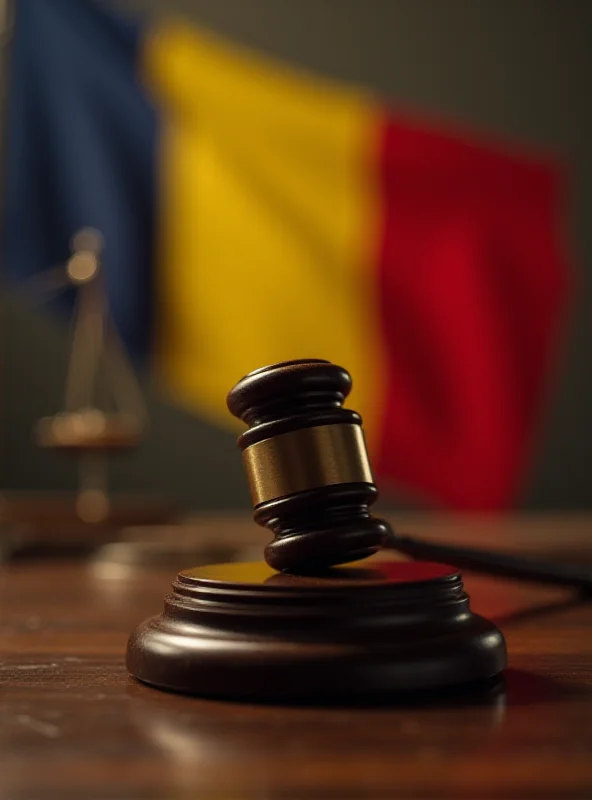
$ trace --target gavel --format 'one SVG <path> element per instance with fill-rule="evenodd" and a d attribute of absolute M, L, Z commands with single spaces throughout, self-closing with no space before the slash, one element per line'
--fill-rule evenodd
<path fill-rule="evenodd" d="M 586 565 L 548 562 L 540 559 L 430 542 L 395 533 L 386 521 L 373 516 L 369 509 L 379 496 L 373 478 L 359 414 L 342 406 L 352 387 L 351 375 L 343 368 L 323 359 L 302 359 L 282 362 L 255 370 L 241 379 L 228 394 L 227 403 L 230 412 L 248 425 L 248 429 L 238 438 L 248 479 L 256 522 L 272 531 L 275 539 L 265 548 L 265 560 L 276 570 L 303 574 L 368 557 L 383 547 L 395 549 L 413 558 L 438 561 L 496 576 L 575 587 L 588 593 L 592 588 L 592 570 Z"/>
<path fill-rule="evenodd" d="M 353 384 L 346 370 L 327 361 L 310 359 L 285 362 L 251 372 L 230 391 L 227 407 L 249 427 L 239 438 L 252 495 L 255 520 L 275 534 L 265 550 L 265 561 L 202 565 L 180 571 L 165 599 L 163 613 L 138 625 L 128 641 L 127 665 L 131 675 L 153 686 L 206 696 L 266 701 L 349 702 L 470 685 L 492 687 L 508 663 L 503 635 L 493 622 L 473 611 L 459 570 L 450 564 L 367 558 L 384 546 L 398 546 L 399 540 L 386 523 L 369 512 L 378 495 L 372 475 L 359 414 L 342 406 Z"/>

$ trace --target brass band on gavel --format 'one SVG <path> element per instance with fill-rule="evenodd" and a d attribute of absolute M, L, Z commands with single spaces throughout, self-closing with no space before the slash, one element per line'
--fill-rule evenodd
<path fill-rule="evenodd" d="M 243 459 L 248 478 L 253 506 L 300 492 L 325 486 L 349 483 L 374 483 L 362 428 L 355 424 L 331 424 L 299 429 L 268 438 L 253 444 L 243 451 Z"/>

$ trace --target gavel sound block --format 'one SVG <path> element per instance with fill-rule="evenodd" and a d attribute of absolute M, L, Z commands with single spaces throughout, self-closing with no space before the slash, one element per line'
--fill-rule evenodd
<path fill-rule="evenodd" d="M 506 667 L 505 643 L 497 627 L 471 611 L 459 571 L 449 566 L 426 562 L 385 561 L 369 558 L 385 544 L 389 531 L 387 523 L 372 516 L 369 509 L 377 497 L 358 414 L 341 406 L 352 387 L 347 371 L 322 359 L 284 362 L 251 372 L 228 393 L 228 409 L 249 426 L 239 438 L 252 495 L 255 521 L 269 528 L 275 537 L 265 550 L 266 562 L 223 564 L 185 570 L 178 574 L 162 614 L 147 620 L 134 631 L 128 643 L 127 666 L 132 676 L 160 688 L 213 697 L 271 701 L 323 702 L 368 700 L 399 693 L 471 684 L 493 678 Z"/>

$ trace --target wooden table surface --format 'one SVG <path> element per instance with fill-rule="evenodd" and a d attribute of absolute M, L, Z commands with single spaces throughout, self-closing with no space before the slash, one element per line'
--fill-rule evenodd
<path fill-rule="evenodd" d="M 328 709 L 260 706 L 207 701 L 164 693 L 136 683 L 126 673 L 123 661 L 127 635 L 143 617 L 159 611 L 172 576 L 171 570 L 99 568 L 71 562 L 19 562 L 2 568 L 0 578 L 0 797 L 4 800 L 68 798 L 203 798 L 212 799 L 370 798 L 592 798 L 592 605 L 578 600 L 568 591 L 464 575 L 474 609 L 497 620 L 507 638 L 510 662 L 505 689 L 466 704 L 451 698 L 421 706 Z M 592 560 L 592 517 L 507 519 L 405 517 L 398 528 L 439 538 Z M 255 544 L 265 539 L 246 518 L 198 520 L 204 534 Z"/>

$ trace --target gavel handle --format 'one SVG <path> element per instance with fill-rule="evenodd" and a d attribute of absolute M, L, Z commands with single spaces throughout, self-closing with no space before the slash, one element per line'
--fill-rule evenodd
<path fill-rule="evenodd" d="M 573 563 L 553 562 L 533 558 L 446 544 L 438 544 L 399 534 L 392 531 L 386 546 L 416 559 L 436 561 L 490 575 L 542 583 L 573 587 L 577 588 L 586 593 L 592 593 L 592 567 Z"/>

